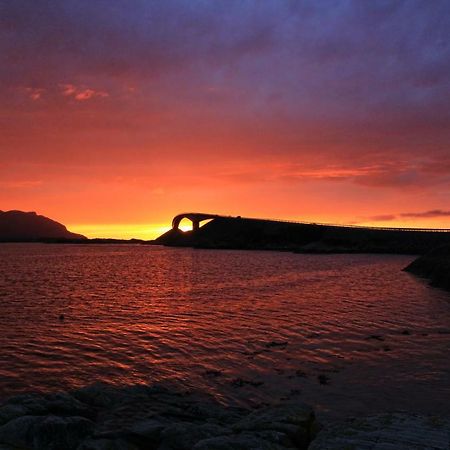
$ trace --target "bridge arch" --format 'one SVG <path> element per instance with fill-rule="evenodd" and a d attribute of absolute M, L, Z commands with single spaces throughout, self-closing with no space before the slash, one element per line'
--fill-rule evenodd
<path fill-rule="evenodd" d="M 202 213 L 183 213 L 174 217 L 172 223 L 172 228 L 178 231 L 180 223 L 183 219 L 189 219 L 192 223 L 192 227 L 193 231 L 200 229 L 200 222 L 207 220 L 214 219 L 222 216 L 219 215 Z"/>

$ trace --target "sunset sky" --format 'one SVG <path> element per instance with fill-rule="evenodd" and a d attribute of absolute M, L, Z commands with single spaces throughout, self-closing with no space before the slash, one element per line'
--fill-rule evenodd
<path fill-rule="evenodd" d="M 187 211 L 322 222 L 450 228 L 450 2 L 446 0 L 402 1 L 339 1 L 225 0 L 221 1 L 79 0 L 0 0 L 0 210 L 35 211 L 66 224 L 70 230 L 92 237 L 154 237 L 168 227 L 174 214 Z"/>

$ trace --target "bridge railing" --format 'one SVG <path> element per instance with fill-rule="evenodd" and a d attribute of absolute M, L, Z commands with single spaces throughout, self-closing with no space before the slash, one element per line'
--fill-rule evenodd
<path fill-rule="evenodd" d="M 217 218 L 238 218 L 247 220 L 268 221 L 282 223 L 288 223 L 304 225 L 314 225 L 338 228 L 347 228 L 356 229 L 373 230 L 396 231 L 421 232 L 446 233 L 450 233 L 450 229 L 444 228 L 433 228 L 391 227 L 379 227 L 373 226 L 355 225 L 339 224 L 316 222 L 299 221 L 289 220 L 276 219 L 262 218 L 254 218 L 239 216 L 227 216 L 217 215 Z"/>

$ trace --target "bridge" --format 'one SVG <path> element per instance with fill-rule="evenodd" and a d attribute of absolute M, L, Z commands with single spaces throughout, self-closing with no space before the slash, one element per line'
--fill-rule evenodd
<path fill-rule="evenodd" d="M 190 212 L 192 213 L 185 213 L 179 214 L 173 218 L 172 224 L 172 228 L 176 230 L 179 229 L 180 222 L 184 219 L 189 219 L 192 223 L 192 228 L 194 231 L 199 229 L 202 221 L 214 219 L 219 218 L 230 218 L 230 216 L 226 216 L 214 214 L 202 213 L 196 213 Z"/>
<path fill-rule="evenodd" d="M 217 218 L 230 219 L 242 219 L 256 221 L 276 222 L 283 223 L 288 223 L 306 225 L 313 225 L 329 227 L 341 228 L 374 230 L 395 231 L 422 232 L 449 233 L 450 229 L 434 228 L 419 228 L 397 227 L 379 227 L 359 225 L 352 225 L 310 222 L 274 219 L 251 218 L 238 216 L 233 216 L 207 213 L 191 212 L 176 215 L 173 219 L 172 224 L 173 229 L 178 230 L 180 223 L 183 219 L 191 220 L 193 232 L 200 228 L 200 223 L 206 220 L 219 219 Z"/>

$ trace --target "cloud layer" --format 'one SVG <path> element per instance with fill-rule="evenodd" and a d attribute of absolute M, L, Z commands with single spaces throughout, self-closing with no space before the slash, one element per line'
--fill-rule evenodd
<path fill-rule="evenodd" d="M 59 211 L 71 221 L 96 216 L 96 220 L 111 220 L 105 211 L 103 219 L 97 212 L 97 201 L 110 207 L 114 217 L 114 204 L 135 221 L 144 204 L 152 203 L 156 220 L 185 208 L 231 210 L 248 215 L 308 216 L 312 218 L 352 220 L 358 217 L 395 216 L 395 220 L 445 220 L 446 215 L 398 216 L 399 206 L 416 198 L 418 211 L 444 210 L 450 199 L 450 5 L 446 0 L 370 2 L 328 0 L 292 2 L 266 1 L 206 1 L 82 0 L 17 0 L 0 2 L 0 175 L 5 181 L 0 187 L 0 200 L 15 208 L 35 205 L 47 212 Z M 64 194 L 80 205 L 69 214 L 62 204 Z M 14 184 L 15 180 L 30 186 L 26 198 Z M 246 201 L 265 192 L 265 201 Z M 335 195 L 339 194 L 342 202 L 337 206 Z M 206 189 L 218 199 L 212 200 Z M 133 202 L 124 200 L 133 194 Z"/>

